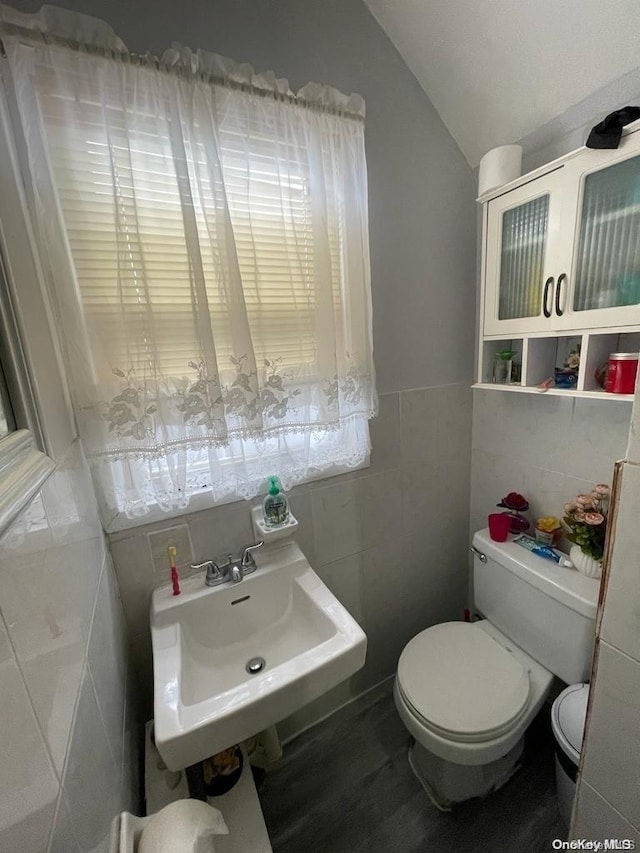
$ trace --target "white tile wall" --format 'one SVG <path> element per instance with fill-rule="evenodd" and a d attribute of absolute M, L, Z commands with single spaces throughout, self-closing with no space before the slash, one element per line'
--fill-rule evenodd
<path fill-rule="evenodd" d="M 311 496 L 312 514 L 314 530 L 316 560 L 318 565 L 323 565 L 362 551 L 362 541 L 360 521 L 360 491 L 356 479 L 350 481 L 328 486 L 313 491 Z"/>
<path fill-rule="evenodd" d="M 470 523 L 472 531 L 486 526 L 488 514 L 495 510 L 496 503 L 510 491 L 519 491 L 530 500 L 529 518 L 533 521 L 539 515 L 560 515 L 563 503 L 599 482 L 612 482 L 614 462 L 625 457 L 631 414 L 630 403 L 620 401 L 596 401 L 476 389 L 473 393 L 473 420 Z"/>
<path fill-rule="evenodd" d="M 177 567 L 189 566 L 194 560 L 193 549 L 189 532 L 189 526 L 185 523 L 171 526 L 164 530 L 159 530 L 148 534 L 152 562 L 155 572 L 166 577 L 170 569 L 168 550 L 170 545 L 176 548 L 176 563 Z"/>
<path fill-rule="evenodd" d="M 106 850 L 111 820 L 122 808 L 139 808 L 136 768 L 139 739 L 133 696 L 126 703 L 126 687 L 129 676 L 128 636 L 111 561 L 98 521 L 94 494 L 86 465 L 77 445 L 73 445 L 36 500 L 0 541 L 0 717 L 0 850 L 36 853 L 71 853 Z"/>
<path fill-rule="evenodd" d="M 610 571 L 604 611 L 600 631 L 601 638 L 640 662 L 640 595 L 639 590 L 640 568 L 640 531 L 638 505 L 640 497 L 640 464 L 626 464 L 623 469 L 617 524 L 617 533 L 611 558 Z"/>
<path fill-rule="evenodd" d="M 399 469 L 362 477 L 358 482 L 358 493 L 360 516 L 360 542 L 363 550 L 386 543 L 396 542 L 397 533 L 402 527 L 402 505 L 401 474 Z"/>
<path fill-rule="evenodd" d="M 600 642 L 597 672 L 594 688 L 588 737 L 582 771 L 584 781 L 596 788 L 598 792 L 634 826 L 640 827 L 640 787 L 638 783 L 638 769 L 640 762 L 640 663 L 604 642 Z"/>
<path fill-rule="evenodd" d="M 103 571 L 96 604 L 90 641 L 87 656 L 88 665 L 114 763 L 119 771 L 124 745 L 125 705 L 129 651 L 128 644 L 128 634 L 111 561 L 107 560 Z"/>
<path fill-rule="evenodd" d="M 633 842 L 633 846 L 625 849 L 640 850 L 640 832 L 635 828 L 609 803 L 588 783 L 582 783 L 575 807 L 574 826 L 571 836 L 574 839 L 594 840 L 603 842 L 610 839 L 627 840 Z"/>
<path fill-rule="evenodd" d="M 340 600 L 343 605 L 358 622 L 362 623 L 364 619 L 363 594 L 363 553 L 358 553 L 330 563 L 317 567 L 318 574 L 334 595 Z"/>
<path fill-rule="evenodd" d="M 630 426 L 631 406 L 630 402 L 575 399 L 571 424 L 568 466 L 567 473 L 577 477 L 582 477 L 599 482 L 611 482 L 611 458 L 624 459 L 626 455 L 626 444 Z"/>
<path fill-rule="evenodd" d="M 468 385 L 451 385 L 380 395 L 379 417 L 372 422 L 372 467 L 296 488 L 290 494 L 291 506 L 300 524 L 296 538 L 311 563 L 339 599 L 363 625 L 370 642 L 366 667 L 345 684 L 284 723 L 281 730 L 288 736 L 394 672 L 400 649 L 418 631 L 443 619 L 460 618 L 466 603 L 469 475 L 471 447 L 471 393 Z M 145 712 L 151 716 L 151 653 L 148 626 L 149 599 L 154 586 L 168 579 L 166 567 L 155 572 L 147 534 L 163 529 L 160 524 L 111 535 L 110 546 L 121 590 L 140 680 L 147 697 Z M 248 504 L 243 502 L 185 516 L 195 559 L 200 561 L 235 551 L 252 539 Z"/>
<path fill-rule="evenodd" d="M 640 498 L 640 465 L 626 462 L 622 469 L 617 520 L 609 568 L 609 577 L 597 645 L 598 653 L 590 716 L 583 747 L 583 762 L 572 829 L 574 837 L 612 837 L 632 839 L 640 847 L 640 787 L 638 783 L 638 763 L 640 759 L 640 668 L 640 596 L 638 582 L 640 540 L 637 509 Z"/>
<path fill-rule="evenodd" d="M 633 407 L 631 428 L 629 432 L 629 437 L 627 451 L 627 458 L 632 461 L 640 462 L 640 394 L 637 393 L 640 388 L 640 370 L 639 372 L 637 383 L 636 396 Z"/>
<path fill-rule="evenodd" d="M 2 732 L 0 736 L 0 826 L 0 849 L 9 851 L 25 850 L 42 851 L 46 849 L 58 794 L 58 781 L 17 662 L 12 653 L 7 635 L 3 631 L 0 640 L 2 648 L 2 661 L 0 665 L 0 713 L 2 721 Z"/>

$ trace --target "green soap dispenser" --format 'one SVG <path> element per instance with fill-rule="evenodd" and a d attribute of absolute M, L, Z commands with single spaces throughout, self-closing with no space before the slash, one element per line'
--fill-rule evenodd
<path fill-rule="evenodd" d="M 279 482 L 277 476 L 271 476 L 268 478 L 269 484 L 269 492 L 263 502 L 263 507 L 264 521 L 266 526 L 271 528 L 280 526 L 284 524 L 288 521 L 289 515 L 288 500 L 281 491 Z"/>

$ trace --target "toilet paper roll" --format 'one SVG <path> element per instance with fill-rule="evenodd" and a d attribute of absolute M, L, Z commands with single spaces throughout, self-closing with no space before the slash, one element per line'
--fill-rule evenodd
<path fill-rule="evenodd" d="M 138 853 L 206 853 L 215 853 L 215 835 L 228 834 L 228 830 L 221 812 L 204 802 L 193 799 L 183 799 L 171 803 L 152 816 L 142 832 L 138 847 Z"/>
<path fill-rule="evenodd" d="M 479 183 L 478 192 L 480 196 L 517 178 L 521 175 L 522 155 L 522 147 L 518 145 L 506 145 L 492 149 L 484 155 L 479 164 Z"/>

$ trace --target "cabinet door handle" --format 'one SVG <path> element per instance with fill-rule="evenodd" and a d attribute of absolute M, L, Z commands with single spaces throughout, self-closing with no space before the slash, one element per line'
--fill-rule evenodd
<path fill-rule="evenodd" d="M 553 287 L 554 281 L 554 277 L 549 277 L 546 281 L 544 287 L 542 304 L 544 316 L 547 318 L 550 318 L 552 314 L 551 310 L 548 306 L 549 289 Z"/>
<path fill-rule="evenodd" d="M 563 316 L 564 311 L 560 306 L 561 294 L 562 286 L 563 282 L 567 280 L 567 275 L 563 273 L 558 277 L 556 292 L 555 295 L 555 311 L 557 316 Z"/>

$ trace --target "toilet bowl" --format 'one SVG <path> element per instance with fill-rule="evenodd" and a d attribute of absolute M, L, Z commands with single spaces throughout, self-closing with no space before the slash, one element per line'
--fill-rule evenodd
<path fill-rule="evenodd" d="M 399 659 L 394 688 L 394 698 L 399 715 L 415 740 L 408 755 L 411 766 L 435 806 L 447 810 L 456 802 L 488 794 L 506 782 L 518 768 L 525 732 L 550 693 L 555 675 L 566 682 L 584 680 L 589 670 L 594 638 L 599 582 L 536 556 L 510 541 L 493 543 L 486 530 L 476 533 L 473 540 L 475 609 L 483 618 L 475 622 L 448 622 L 425 629 L 408 643 Z"/>
<path fill-rule="evenodd" d="M 411 640 L 400 657 L 394 688 L 394 697 L 397 710 L 406 727 L 415 739 L 409 758 L 413 770 L 435 805 L 447 811 L 452 804 L 475 796 L 482 796 L 497 788 L 512 776 L 522 752 L 524 733 L 549 694 L 554 676 L 518 647 L 488 621 L 482 620 L 474 623 L 448 622 L 426 629 Z"/>

